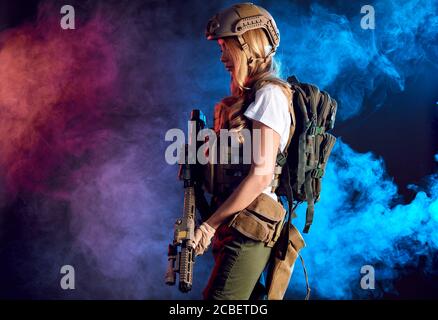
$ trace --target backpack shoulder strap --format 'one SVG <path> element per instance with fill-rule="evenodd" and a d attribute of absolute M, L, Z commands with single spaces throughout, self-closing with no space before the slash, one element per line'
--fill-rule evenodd
<path fill-rule="evenodd" d="M 291 87 L 292 97 L 291 102 L 288 107 L 289 113 L 291 120 L 290 128 L 287 142 L 283 152 L 281 150 L 279 146 L 279 150 L 278 148 L 276 163 L 274 171 L 274 177 L 270 185 L 271 187 L 271 192 L 275 194 L 275 191 L 279 185 L 280 181 L 280 176 L 287 159 L 288 148 L 291 142 L 296 126 L 295 113 L 293 107 L 293 95 L 295 91 Z"/>
<path fill-rule="evenodd" d="M 287 143 L 284 150 L 284 152 L 287 156 L 287 151 L 295 131 L 296 126 L 295 113 L 293 107 L 293 97 L 290 105 L 289 103 L 289 112 L 291 119 L 290 129 Z M 294 94 L 294 90 L 292 88 L 292 95 Z"/>

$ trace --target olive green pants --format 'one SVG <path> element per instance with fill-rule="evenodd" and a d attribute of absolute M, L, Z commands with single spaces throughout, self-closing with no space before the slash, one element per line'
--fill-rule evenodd
<path fill-rule="evenodd" d="M 224 224 L 219 227 L 213 240 L 212 249 L 215 261 L 215 264 L 207 286 L 203 292 L 204 299 L 221 300 L 237 300 L 260 299 L 265 293 L 258 281 L 269 260 L 271 254 L 272 248 L 266 246 L 263 242 L 253 240 L 243 235 L 233 228 Z"/>

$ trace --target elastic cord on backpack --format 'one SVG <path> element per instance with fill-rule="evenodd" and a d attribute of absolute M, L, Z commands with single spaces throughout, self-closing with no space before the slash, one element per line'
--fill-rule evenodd
<path fill-rule="evenodd" d="M 307 271 L 305 265 L 304 259 L 302 257 L 300 253 L 299 255 L 298 255 L 301 261 L 303 268 L 305 278 L 306 282 L 306 295 L 305 300 L 309 300 L 310 296 L 311 289 L 310 288 L 308 280 L 308 276 Z"/>

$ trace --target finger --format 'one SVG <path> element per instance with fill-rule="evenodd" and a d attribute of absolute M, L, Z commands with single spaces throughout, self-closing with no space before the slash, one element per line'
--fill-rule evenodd
<path fill-rule="evenodd" d="M 203 247 L 202 249 L 201 246 L 197 246 L 195 249 L 195 254 L 196 256 L 201 255 L 204 253 Z"/>
<path fill-rule="evenodd" d="M 196 229 L 195 232 L 193 242 L 194 242 L 194 246 L 196 247 L 200 241 L 202 237 L 202 232 L 198 229 Z"/>

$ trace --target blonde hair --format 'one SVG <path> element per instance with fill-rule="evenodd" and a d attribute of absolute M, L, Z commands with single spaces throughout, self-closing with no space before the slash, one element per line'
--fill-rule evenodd
<path fill-rule="evenodd" d="M 267 56 L 272 48 L 265 33 L 262 29 L 254 29 L 246 32 L 242 35 L 248 46 L 254 60 L 248 66 L 248 59 L 235 36 L 227 37 L 223 38 L 226 49 L 234 67 L 232 71 L 230 87 L 231 95 L 221 100 L 215 107 L 215 120 L 214 129 L 218 132 L 222 127 L 238 133 L 244 128 L 249 128 L 249 120 L 242 114 L 245 112 L 244 107 L 246 107 L 254 100 L 256 91 L 268 83 L 273 83 L 280 86 L 287 98 L 290 105 L 292 97 L 289 84 L 278 77 L 278 67 L 272 55 Z M 243 135 L 238 137 L 243 141 Z"/>

